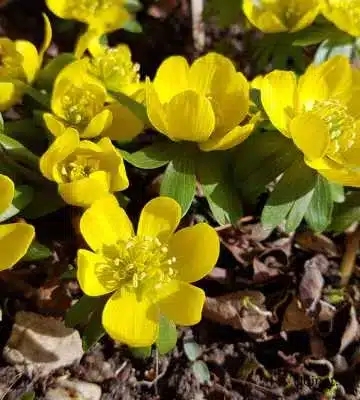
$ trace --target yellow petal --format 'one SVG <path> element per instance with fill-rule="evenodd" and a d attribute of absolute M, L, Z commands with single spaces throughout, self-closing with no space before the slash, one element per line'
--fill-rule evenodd
<path fill-rule="evenodd" d="M 290 128 L 291 136 L 295 144 L 304 154 L 307 159 L 312 160 L 321 158 L 325 155 L 330 143 L 330 136 L 327 123 L 316 115 L 310 112 L 304 113 L 297 116 L 291 121 Z"/>
<path fill-rule="evenodd" d="M 106 136 L 113 140 L 116 140 L 124 142 L 130 141 L 140 134 L 144 128 L 144 123 L 133 114 L 130 109 L 117 102 L 115 102 L 106 107 L 111 112 L 112 116 L 112 122 L 110 126 L 102 132 L 102 136 Z"/>
<path fill-rule="evenodd" d="M 223 136 L 213 135 L 207 141 L 200 144 L 200 149 L 204 151 L 222 150 L 226 150 L 236 146 L 246 140 L 252 132 L 254 128 L 254 124 L 248 124 L 243 126 L 238 126 L 233 129 L 224 135 Z"/>
<path fill-rule="evenodd" d="M 71 128 L 67 128 L 62 135 L 55 139 L 55 140 L 48 149 L 42 156 L 40 159 L 40 169 L 43 175 L 50 180 L 54 179 L 53 171 L 56 166 L 57 165 L 68 157 L 76 148 L 80 142 L 79 134 L 75 129 Z"/>
<path fill-rule="evenodd" d="M 261 91 L 261 100 L 264 108 L 272 124 L 282 133 L 286 136 L 289 136 L 288 126 L 289 122 L 292 117 L 294 112 L 296 84 L 296 75 L 292 72 L 276 70 L 265 76 L 262 82 Z"/>
<path fill-rule="evenodd" d="M 110 178 L 108 173 L 104 171 L 98 171 L 91 173 L 89 177 L 67 183 L 60 183 L 58 187 L 59 193 L 65 202 L 72 205 L 82 207 L 88 207 L 97 200 L 105 196 L 109 193 L 110 185 Z"/>
<path fill-rule="evenodd" d="M 0 112 L 6 111 L 10 109 L 12 106 L 18 102 L 21 96 L 18 89 L 17 88 L 14 83 L 10 82 L 0 82 Z"/>
<path fill-rule="evenodd" d="M 112 290 L 101 277 L 100 270 L 99 266 L 100 266 L 106 262 L 102 256 L 98 254 L 84 249 L 80 249 L 77 254 L 77 279 L 79 283 L 80 287 L 85 294 L 89 296 L 100 296 L 111 292 Z"/>
<path fill-rule="evenodd" d="M 23 57 L 22 67 L 26 76 L 27 82 L 32 83 L 38 70 L 40 65 L 40 61 L 38 53 L 36 48 L 31 42 L 23 40 L 15 40 L 15 45 L 16 51 L 20 53 Z"/>
<path fill-rule="evenodd" d="M 51 43 L 52 39 L 52 28 L 49 19 L 45 13 L 42 13 L 42 14 L 44 21 L 44 39 L 39 52 L 39 68 L 41 67 L 44 55 L 46 51 L 49 47 Z"/>
<path fill-rule="evenodd" d="M 189 66 L 185 58 L 181 56 L 171 56 L 163 61 L 159 67 L 157 71 L 153 82 L 154 88 L 158 95 L 161 103 L 165 103 L 169 101 L 173 96 L 184 91 L 188 89 L 189 82 L 188 80 L 189 70 Z"/>
<path fill-rule="evenodd" d="M 191 66 L 189 76 L 190 88 L 206 96 L 214 91 L 216 93 L 224 91 L 224 87 L 226 87 L 236 74 L 236 70 L 231 60 L 217 53 L 211 52 L 204 56 L 198 58 Z"/>
<path fill-rule="evenodd" d="M 102 132 L 110 127 L 112 123 L 112 114 L 110 110 L 106 109 L 99 113 L 94 117 L 92 119 L 86 128 L 81 134 L 82 139 L 83 138 L 92 138 L 100 135 Z"/>
<path fill-rule="evenodd" d="M 14 223 L 12 224 L 4 224 L 0 225 L 0 271 L 11 267 L 17 263 L 26 253 L 35 235 L 34 227 L 28 224 L 22 223 Z"/>
<path fill-rule="evenodd" d="M 146 103 L 147 113 L 149 120 L 156 130 L 164 134 L 168 133 L 167 132 L 167 121 L 164 107 L 161 103 L 158 95 L 154 88 L 153 84 L 147 78 L 145 87 L 146 99 Z"/>
<path fill-rule="evenodd" d="M 137 234 L 144 237 L 146 236 L 154 238 L 157 237 L 162 242 L 167 242 L 170 237 L 176 229 L 181 219 L 181 207 L 176 201 L 171 198 L 162 196 L 150 200 L 144 207 L 141 212 L 137 230 Z"/>
<path fill-rule="evenodd" d="M 270 10 L 266 10 L 266 6 L 263 8 L 258 6 L 257 3 L 252 0 L 243 0 L 243 9 L 244 13 L 251 23 L 259 29 L 264 32 L 270 33 L 283 32 L 288 30 L 284 23 Z"/>
<path fill-rule="evenodd" d="M 201 320 L 203 306 L 205 299 L 205 294 L 203 290 L 184 282 L 178 281 L 172 281 L 166 286 L 170 286 L 171 288 L 167 287 L 163 289 L 171 293 L 159 300 L 158 304 L 161 313 L 178 325 L 188 326 L 196 324 Z"/>
<path fill-rule="evenodd" d="M 149 299 L 145 297 L 140 298 L 133 292 L 124 289 L 113 294 L 104 307 L 102 318 L 102 324 L 109 335 L 115 340 L 133 347 L 144 347 L 152 345 L 155 341 L 158 335 L 159 323 L 159 315 L 158 308 L 153 305 Z"/>
<path fill-rule="evenodd" d="M 81 35 L 80 35 L 76 43 L 74 53 L 75 57 L 79 59 L 82 57 L 90 45 L 93 41 L 99 41 L 100 37 L 101 37 L 102 33 L 97 30 L 89 28 Z"/>
<path fill-rule="evenodd" d="M 325 17 L 336 25 L 339 29 L 348 33 L 356 37 L 360 35 L 360 30 L 357 16 L 359 12 L 359 4 L 355 2 L 337 1 L 331 0 L 327 0 L 322 2 L 322 11 Z"/>
<path fill-rule="evenodd" d="M 301 0 L 300 0 L 299 4 L 304 4 L 305 6 L 306 2 L 310 7 L 310 8 L 306 13 L 303 9 L 303 14 L 300 19 L 297 20 L 294 25 L 290 30 L 290 32 L 296 32 L 301 30 L 311 25 L 312 24 L 319 13 L 319 6 L 316 4 L 318 0 L 305 1 Z"/>
<path fill-rule="evenodd" d="M 96 144 L 104 151 L 104 157 L 102 162 L 104 169 L 110 171 L 111 177 L 110 190 L 114 192 L 124 190 L 129 187 L 129 181 L 127 177 L 124 162 L 122 157 L 120 153 L 113 145 L 109 138 L 103 138 Z"/>
<path fill-rule="evenodd" d="M 215 230 L 206 223 L 200 223 L 196 225 L 182 229 L 174 234 L 169 241 L 169 256 L 177 258 L 174 267 L 178 272 L 176 276 L 177 279 L 188 282 L 194 282 L 204 277 L 212 270 L 216 263 L 219 256 L 220 245 L 218 236 Z"/>
<path fill-rule="evenodd" d="M 63 134 L 66 128 L 64 124 L 52 114 L 48 113 L 44 113 L 43 115 L 43 119 L 46 127 L 49 131 L 52 134 L 57 137 Z"/>
<path fill-rule="evenodd" d="M 46 4 L 47 6 L 57 17 L 65 19 L 70 19 L 71 17 L 71 13 L 69 12 L 68 1 L 69 0 L 46 0 Z"/>
<path fill-rule="evenodd" d="M 113 195 L 108 195 L 93 203 L 84 213 L 80 221 L 80 230 L 85 240 L 92 250 L 96 251 L 102 248 L 103 245 L 110 245 L 115 243 L 120 240 L 127 240 L 134 235 L 132 224 L 126 214 L 125 210 L 120 207 L 116 199 Z"/>
<path fill-rule="evenodd" d="M 185 140 L 199 142 L 207 140 L 215 128 L 215 115 L 210 102 L 205 96 L 201 95 L 191 89 L 174 96 L 167 105 L 166 112 L 168 120 L 168 124 L 167 135 L 174 140 Z"/>
<path fill-rule="evenodd" d="M 1 174 L 0 175 L 0 214 L 4 212 L 11 204 L 14 196 L 15 190 L 14 184 L 12 180 L 6 176 Z"/>
<path fill-rule="evenodd" d="M 306 111 L 310 110 L 313 106 L 316 101 L 323 101 L 329 99 L 329 87 L 323 75 L 319 74 L 316 66 L 310 65 L 307 69 L 305 73 L 299 78 L 297 100 L 297 106 L 299 112 Z"/>
<path fill-rule="evenodd" d="M 349 100 L 351 96 L 351 92 L 353 88 L 353 77 L 352 68 L 349 60 L 347 57 L 340 55 L 331 58 L 325 62 L 314 68 L 319 76 L 321 76 L 325 81 L 327 85 L 328 89 L 328 96 L 332 99 L 341 100 L 339 101 L 345 102 Z"/>

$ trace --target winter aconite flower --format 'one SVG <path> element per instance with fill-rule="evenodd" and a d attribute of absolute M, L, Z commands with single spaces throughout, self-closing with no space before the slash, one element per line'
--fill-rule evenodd
<path fill-rule="evenodd" d="M 360 36 L 360 0 L 323 0 L 322 11 L 325 17 L 335 24 L 339 29 L 344 31 L 354 36 Z"/>
<path fill-rule="evenodd" d="M 0 271 L 7 269 L 15 265 L 26 253 L 35 235 L 34 227 L 25 223 L 12 223 L 8 224 L 0 224 Z M 2 213 L 10 206 L 14 196 L 14 183 L 6 176 L 0 174 L 0 213 Z"/>
<path fill-rule="evenodd" d="M 320 4 L 320 0 L 243 0 L 243 10 L 250 22 L 260 30 L 267 33 L 286 32 L 296 32 L 312 24 L 314 20 L 319 12 Z"/>
<path fill-rule="evenodd" d="M 189 283 L 199 280 L 212 270 L 217 260 L 219 253 L 219 241 L 216 231 L 208 225 L 203 223 L 174 232 L 180 220 L 181 208 L 175 200 L 167 197 L 158 197 L 147 203 L 141 212 L 136 235 L 132 225 L 124 210 L 120 208 L 114 196 L 110 195 L 95 202 L 83 215 L 80 222 L 80 229 L 82 234 L 92 251 L 81 249 L 78 253 L 77 264 L 78 268 L 77 275 L 82 290 L 89 296 L 98 296 L 114 292 L 107 302 L 103 311 L 102 322 L 105 329 L 112 338 L 134 347 L 148 346 L 155 342 L 158 334 L 160 315 L 164 315 L 179 325 L 192 325 L 199 322 L 205 298 L 205 292 Z"/>
<path fill-rule="evenodd" d="M 129 140 L 141 132 L 143 125 L 126 107 L 115 101 L 111 101 L 108 105 L 108 96 L 107 91 L 103 83 L 96 77 L 90 74 L 88 70 L 88 66 L 89 60 L 83 59 L 71 63 L 61 70 L 55 81 L 52 95 L 51 104 L 52 113 L 44 113 L 43 118 L 46 126 L 51 133 L 55 136 L 60 136 L 68 126 L 78 129 L 81 138 L 92 138 L 100 135 L 109 137 L 114 140 Z"/>
<path fill-rule="evenodd" d="M 4 111 L 10 108 L 20 100 L 23 93 L 21 83 L 31 84 L 34 80 L 38 71 L 41 66 L 44 54 L 50 44 L 52 35 L 51 25 L 46 15 L 43 15 L 45 24 L 45 36 L 44 41 L 39 52 L 31 42 L 24 40 L 17 40 L 13 41 L 6 37 L 0 37 L 0 111 Z"/>
<path fill-rule="evenodd" d="M 107 93 L 105 87 L 96 79 L 86 73 L 85 60 L 80 60 L 72 63 L 63 68 L 56 78 L 52 95 L 51 103 L 51 107 L 53 114 L 47 113 L 44 114 L 44 120 L 47 127 L 52 134 L 56 136 L 60 136 L 68 126 L 76 128 L 79 132 L 82 138 L 90 138 L 98 136 L 104 130 L 112 124 L 112 115 L 110 111 L 104 108 Z"/>
<path fill-rule="evenodd" d="M 124 6 L 125 0 L 46 0 L 48 8 L 57 16 L 64 19 L 73 19 L 84 23 L 88 25 L 87 31 L 79 40 L 75 53 L 80 58 L 86 49 L 89 42 L 94 38 L 98 38 L 104 34 L 121 28 L 131 17 Z"/>
<path fill-rule="evenodd" d="M 286 136 L 292 139 L 295 144 L 304 154 L 306 163 L 330 180 L 344 185 L 355 186 L 360 186 L 360 88 L 360 71 L 352 68 L 348 59 L 343 56 L 336 56 L 320 65 L 310 65 L 304 74 L 298 80 L 293 72 L 276 70 L 264 77 L 261 87 L 261 98 L 263 106 L 273 125 Z"/>
<path fill-rule="evenodd" d="M 111 127 L 105 134 L 115 140 L 128 141 L 140 134 L 144 128 L 144 123 L 128 108 L 114 101 L 113 96 L 117 94 L 124 94 L 139 103 L 144 103 L 144 83 L 140 81 L 139 64 L 133 63 L 130 50 L 128 46 L 122 44 L 115 47 L 109 47 L 100 44 L 98 40 L 93 40 L 88 48 L 92 56 L 88 60 L 88 66 L 87 71 L 101 81 L 108 91 L 109 108 L 112 112 L 113 116 L 113 130 Z"/>
<path fill-rule="evenodd" d="M 102 138 L 96 143 L 85 140 L 80 140 L 78 132 L 72 128 L 68 128 L 62 135 L 57 138 L 43 155 L 40 160 L 40 169 L 44 176 L 50 180 L 55 181 L 58 185 L 59 195 L 69 204 L 86 207 L 93 203 L 94 201 L 110 192 L 115 192 L 123 190 L 127 188 L 129 184 L 122 157 L 118 151 L 112 144 L 109 138 Z"/>
<path fill-rule="evenodd" d="M 237 72 L 233 64 L 228 58 L 216 53 L 211 53 L 199 58 L 190 66 L 182 56 L 173 56 L 166 59 L 160 66 L 152 83 L 148 81 L 146 87 L 146 101 L 149 120 L 157 130 L 166 135 L 172 140 L 176 141 L 183 140 L 198 142 L 201 149 L 205 151 L 216 150 L 226 150 L 244 141 L 250 134 L 255 126 L 251 121 L 247 121 L 250 103 L 249 98 L 249 84 L 242 73 Z"/>

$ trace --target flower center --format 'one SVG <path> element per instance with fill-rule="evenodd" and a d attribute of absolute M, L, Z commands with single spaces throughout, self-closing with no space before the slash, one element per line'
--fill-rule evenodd
<path fill-rule="evenodd" d="M 139 64 L 133 64 L 128 54 L 121 47 L 112 49 L 110 48 L 105 51 L 104 55 L 94 58 L 90 67 L 90 72 L 92 73 L 105 83 L 107 89 L 114 91 L 120 91 L 125 86 L 134 83 L 138 83 L 140 79 L 139 71 L 140 67 Z"/>
<path fill-rule="evenodd" d="M 328 100 L 324 101 L 315 101 L 310 110 L 320 117 L 324 121 L 326 122 L 329 130 L 331 141 L 327 154 L 334 159 L 338 158 L 338 154 L 350 149 L 353 145 L 356 137 L 356 121 L 349 113 L 347 107 L 343 104 L 336 100 Z"/>
<path fill-rule="evenodd" d="M 103 104 L 101 100 L 93 89 L 91 85 L 87 85 L 84 87 L 78 87 L 72 84 L 66 91 L 62 99 L 62 104 L 65 120 L 70 124 L 76 126 L 85 127 L 90 122 L 93 117 L 101 111 Z"/>
<path fill-rule="evenodd" d="M 89 155 L 83 154 L 74 156 L 76 157 L 71 160 L 69 160 L 62 165 L 61 170 L 61 174 L 65 182 L 71 182 L 82 179 L 88 177 L 91 173 L 100 170 L 100 160 L 96 159 Z"/>
<path fill-rule="evenodd" d="M 96 267 L 96 273 L 101 283 L 110 290 L 114 290 L 121 286 L 128 286 L 133 289 L 146 290 L 158 290 L 163 284 L 167 283 L 175 277 L 177 272 L 174 266 L 176 259 L 175 257 L 169 257 L 167 245 L 163 244 L 156 238 L 135 236 L 127 241 L 120 241 L 115 245 L 107 246 L 102 249 L 102 254 L 105 260 L 105 263 L 99 263 Z"/>
<path fill-rule="evenodd" d="M 25 76 L 24 71 L 22 65 L 23 60 L 23 56 L 17 51 L 13 42 L 6 38 L 2 38 L 4 39 L 0 39 L 0 77 L 5 77 L 25 80 Z"/>
<path fill-rule="evenodd" d="M 86 20 L 89 16 L 93 16 L 97 13 L 102 12 L 106 10 L 112 6 L 114 2 L 111 0 L 67 0 L 67 12 L 75 17 L 82 20 Z"/>

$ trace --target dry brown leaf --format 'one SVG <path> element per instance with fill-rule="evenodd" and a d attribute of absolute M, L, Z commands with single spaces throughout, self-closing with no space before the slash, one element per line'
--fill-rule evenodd
<path fill-rule="evenodd" d="M 287 332 L 292 331 L 296 331 L 309 329 L 313 326 L 313 322 L 311 318 L 307 315 L 305 310 L 302 305 L 301 301 L 295 296 L 294 296 L 291 302 L 288 306 L 285 312 L 283 319 L 282 326 L 282 330 Z"/>
<path fill-rule="evenodd" d="M 232 326 L 235 329 L 243 330 L 251 334 L 263 334 L 269 327 L 268 319 L 272 314 L 268 311 L 267 311 L 264 305 L 265 299 L 261 292 L 255 291 L 239 291 L 233 293 L 215 298 L 207 297 L 203 311 L 203 316 L 206 318 L 219 323 Z"/>
<path fill-rule="evenodd" d="M 295 235 L 295 243 L 299 245 L 303 250 L 316 252 L 323 253 L 329 257 L 339 257 L 340 255 L 338 250 L 336 246 L 333 241 L 324 235 L 314 233 L 310 231 L 306 231 L 304 232 L 300 232 Z"/>

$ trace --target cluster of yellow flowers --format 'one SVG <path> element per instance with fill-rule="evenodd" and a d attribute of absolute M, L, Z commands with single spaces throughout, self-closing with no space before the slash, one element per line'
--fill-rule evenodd
<path fill-rule="evenodd" d="M 127 189 L 129 183 L 122 155 L 111 141 L 131 141 L 145 129 L 145 123 L 127 107 L 117 101 L 116 94 L 123 94 L 145 107 L 149 123 L 159 132 L 173 142 L 191 141 L 202 151 L 225 151 L 242 143 L 254 130 L 261 118 L 266 118 L 302 152 L 306 163 L 329 180 L 345 185 L 360 187 L 360 138 L 358 134 L 360 111 L 360 72 L 353 68 L 346 57 L 337 56 L 318 66 L 310 65 L 302 76 L 298 77 L 292 72 L 276 70 L 256 79 L 263 109 L 253 111 L 255 106 L 250 99 L 251 85 L 242 73 L 238 72 L 230 59 L 213 52 L 200 57 L 190 65 L 183 56 L 171 56 L 161 63 L 153 80 L 140 81 L 139 66 L 133 60 L 127 45 L 109 47 L 100 43 L 100 36 L 118 28 L 131 18 L 124 6 L 123 0 L 47 0 L 48 7 L 59 17 L 78 20 L 88 25 L 87 31 L 80 37 L 75 50 L 76 59 L 61 70 L 53 83 L 50 109 L 43 113 L 43 122 L 53 141 L 40 160 L 40 170 L 45 177 L 58 185 L 59 194 L 69 204 L 85 208 L 80 223 L 80 230 L 91 250 L 79 249 L 77 277 L 83 292 L 90 296 L 113 294 L 106 303 L 102 319 L 106 331 L 115 339 L 133 346 L 148 346 L 156 341 L 161 313 L 182 326 L 199 322 L 205 297 L 204 292 L 190 283 L 199 280 L 213 268 L 219 255 L 219 239 L 214 229 L 203 223 L 176 231 L 181 217 L 180 204 L 168 197 L 157 197 L 146 204 L 141 213 L 136 235 L 130 221 L 112 193 Z M 244 11 L 252 23 L 265 32 L 297 31 L 310 24 L 320 11 L 342 29 L 357 34 L 360 5 L 352 1 L 351 25 L 346 1 L 293 0 L 289 1 L 262 0 L 244 0 Z M 45 15 L 45 40 L 39 52 L 30 42 L 0 38 L 0 110 L 7 110 L 21 99 L 23 86 L 34 82 L 41 67 L 43 56 L 51 41 L 51 26 Z M 0 249 L 4 249 L 0 269 L 11 267 L 25 254 L 34 236 L 34 229 L 27 223 L 0 225 Z M 14 183 L 0 174 L 0 212 L 7 208 L 14 194 Z"/>
<path fill-rule="evenodd" d="M 360 36 L 360 0 L 243 0 L 243 10 L 249 21 L 260 30 L 267 33 L 286 32 L 296 32 L 301 30 L 312 24 L 316 17 L 320 14 L 324 16 L 341 30 L 355 36 Z"/>

